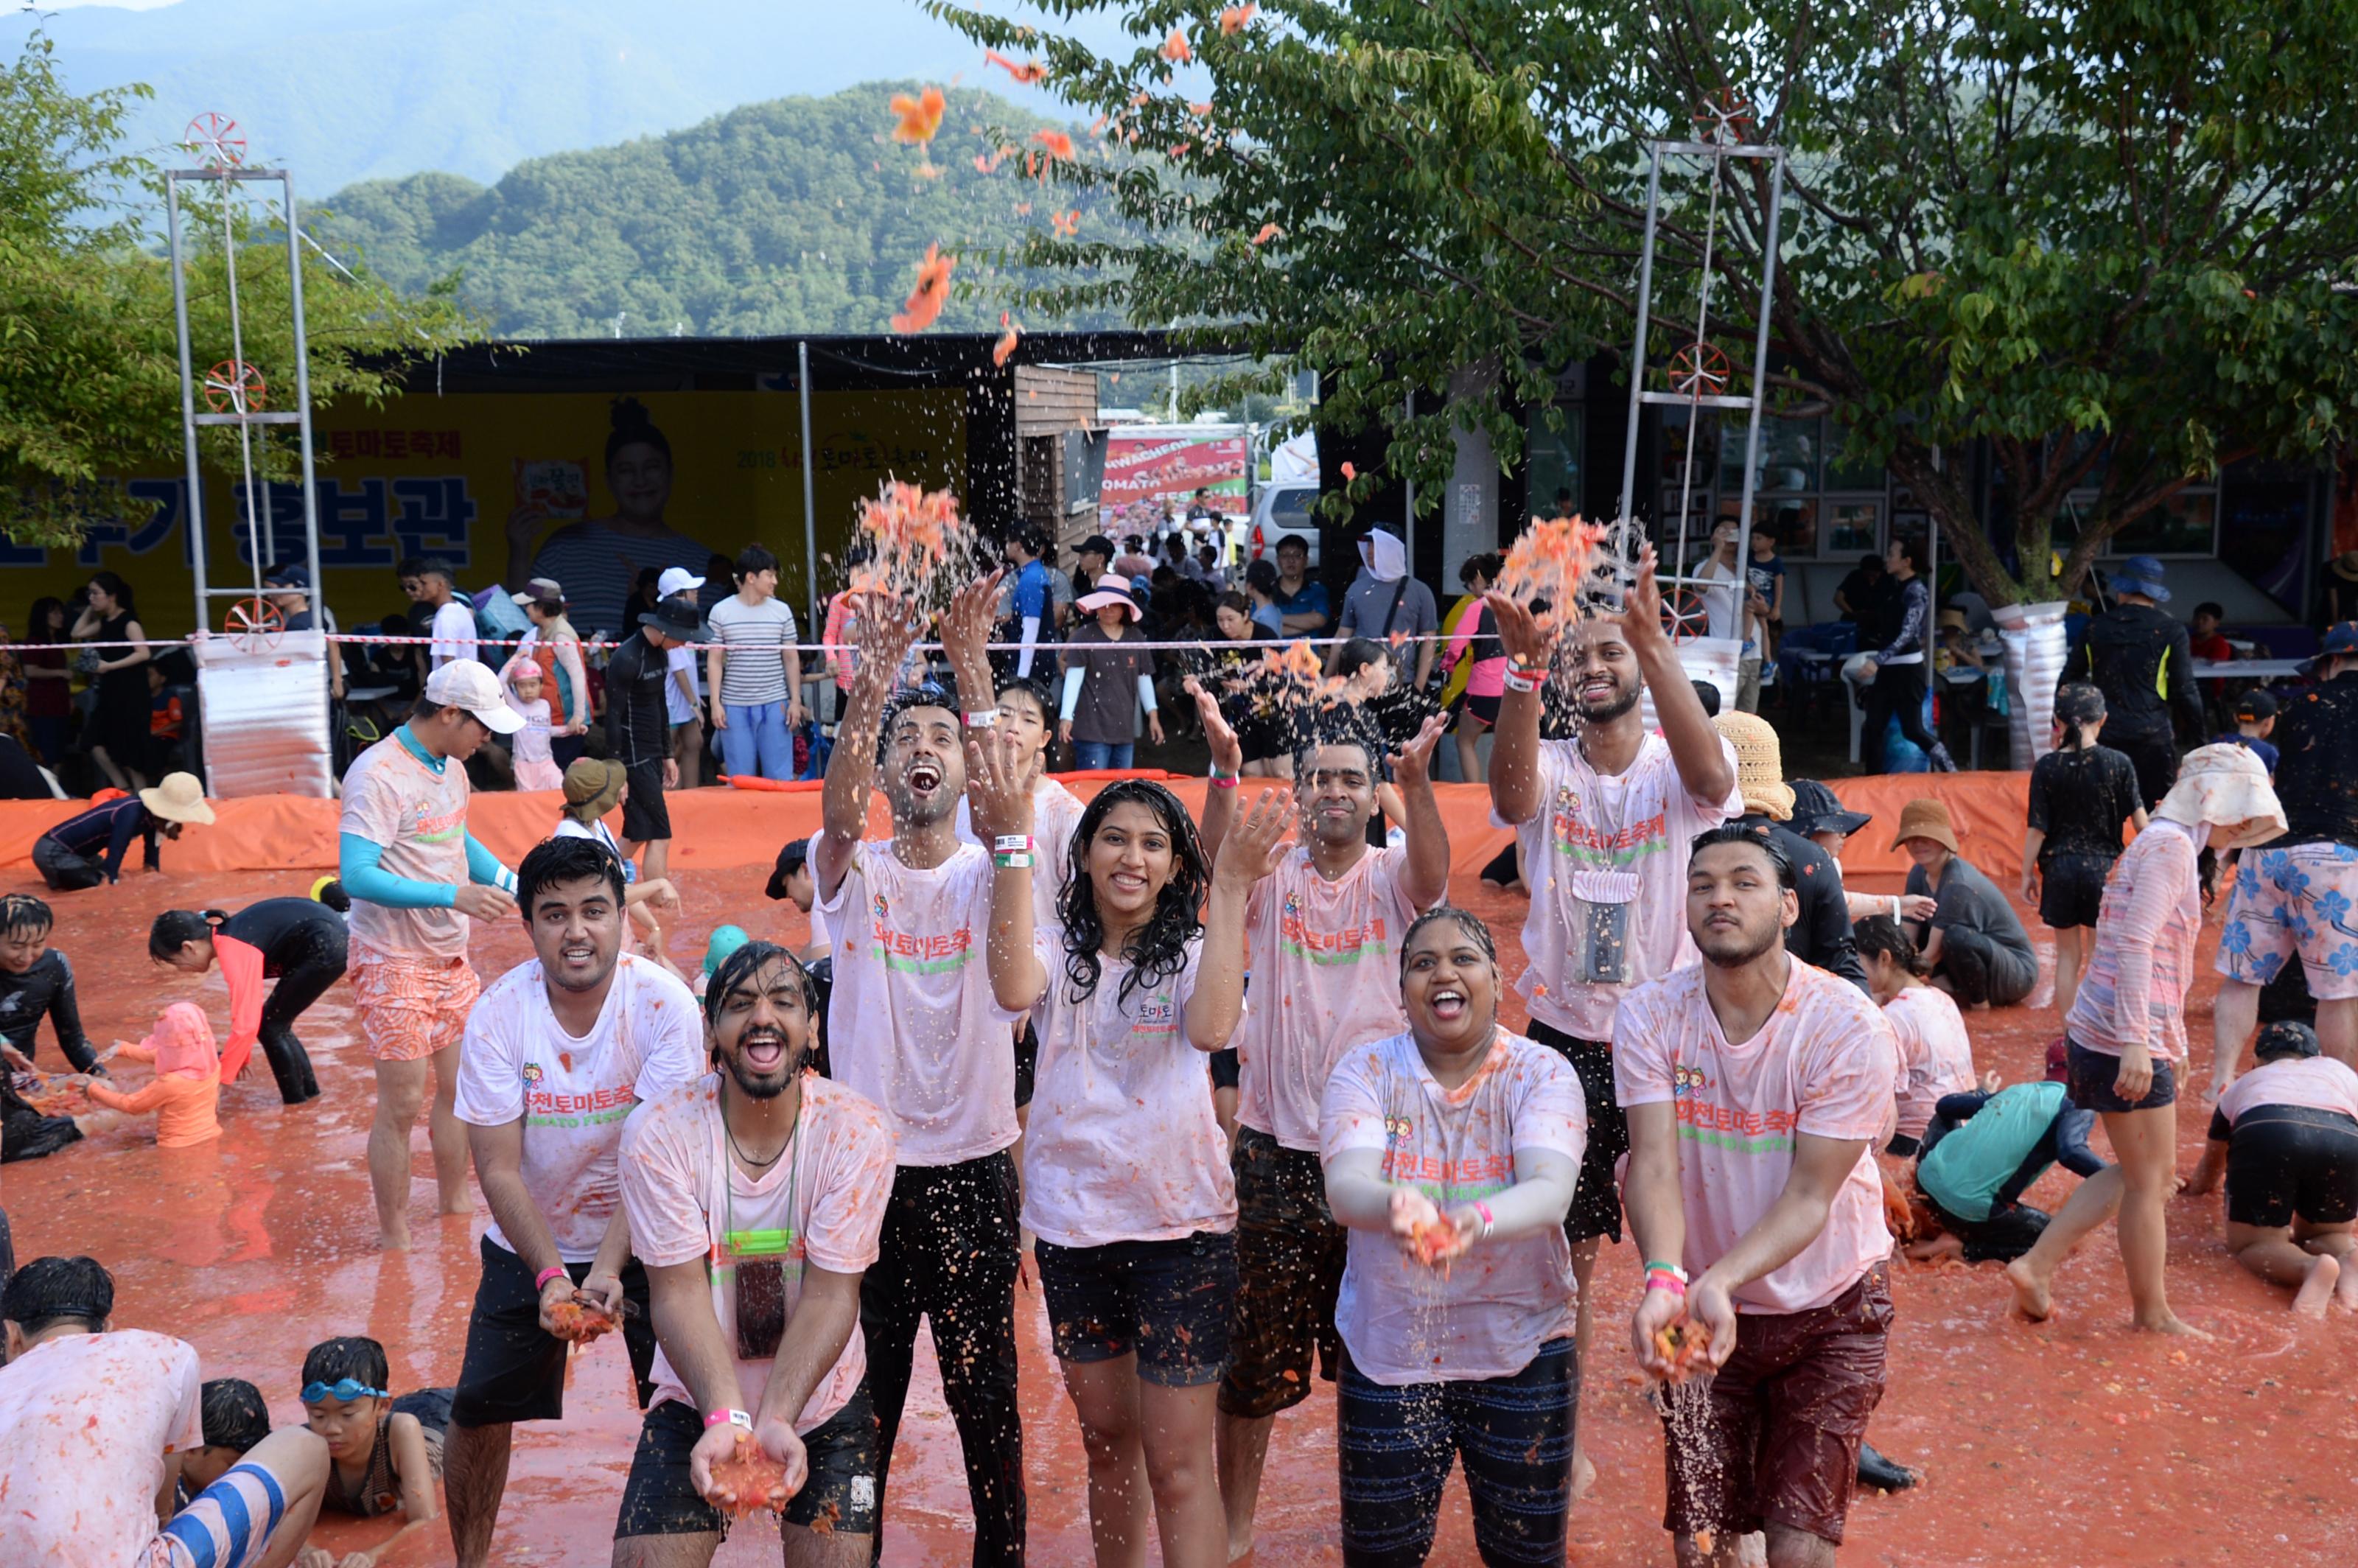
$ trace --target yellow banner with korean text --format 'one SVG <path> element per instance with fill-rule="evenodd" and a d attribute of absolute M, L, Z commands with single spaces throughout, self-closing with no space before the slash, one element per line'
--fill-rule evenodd
<path fill-rule="evenodd" d="M 701 575 L 708 559 L 759 542 L 781 558 L 779 595 L 798 609 L 805 601 L 806 561 L 799 399 L 787 393 L 730 391 L 636 394 L 646 421 L 608 463 L 613 396 L 600 393 L 408 395 L 377 410 L 356 405 L 320 413 L 314 420 L 321 576 L 326 603 L 344 628 L 375 622 L 407 608 L 394 569 L 406 557 L 437 557 L 450 564 L 461 593 L 555 575 L 575 600 L 579 631 L 618 624 L 615 601 L 645 566 L 680 564 Z M 836 588 L 859 503 L 888 478 L 961 489 L 966 467 L 966 397 L 960 387 L 906 391 L 817 393 L 813 399 L 814 484 L 821 595 Z M 77 546 L 45 549 L 0 541 L 10 592 L 0 602 L 0 625 L 19 637 L 32 599 L 70 594 L 102 568 L 130 583 L 143 630 L 157 637 L 184 636 L 196 622 L 186 479 L 178 470 L 125 478 L 126 516 L 99 521 Z M 305 558 L 301 484 L 290 481 L 246 487 L 235 477 L 207 472 L 203 502 L 208 576 L 214 588 L 249 586 L 260 566 L 300 564 Z M 219 631 L 229 600 L 214 599 L 206 619 Z"/>

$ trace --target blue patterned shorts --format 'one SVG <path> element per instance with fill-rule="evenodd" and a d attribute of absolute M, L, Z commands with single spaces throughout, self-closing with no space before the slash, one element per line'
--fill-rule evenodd
<path fill-rule="evenodd" d="M 2310 993 L 2320 1000 L 2358 998 L 2358 848 L 2331 841 L 2246 850 L 2242 857 L 2216 959 L 2216 972 L 2229 979 L 2263 986 L 2278 977 L 2288 960 L 2298 953 Z"/>

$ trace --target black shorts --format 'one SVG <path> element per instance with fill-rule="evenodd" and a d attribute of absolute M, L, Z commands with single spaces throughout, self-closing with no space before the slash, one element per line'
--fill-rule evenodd
<path fill-rule="evenodd" d="M 1237 1271 L 1228 1344 L 1229 1364 L 1217 1398 L 1220 1411 L 1250 1419 L 1271 1416 L 1308 1398 L 1314 1364 L 1331 1382 L 1342 1360 L 1334 1313 L 1347 1259 L 1347 1236 L 1327 1207 L 1322 1165 L 1316 1152 L 1285 1148 L 1271 1134 L 1240 1126 L 1231 1159 L 1239 1213 L 1235 1238 Z"/>
<path fill-rule="evenodd" d="M 1616 1099 L 1612 1053 L 1609 1044 L 1582 1040 L 1533 1019 L 1526 1031 L 1527 1037 L 1557 1051 L 1573 1066 L 1582 1085 L 1588 1119 L 1587 1141 L 1574 1199 L 1563 1226 L 1568 1238 L 1575 1243 L 1602 1237 L 1618 1243 L 1622 1238 L 1620 1201 L 1615 1177 L 1617 1162 L 1629 1149 L 1627 1117 Z"/>
<path fill-rule="evenodd" d="M 644 1536 L 728 1533 L 730 1520 L 696 1491 L 690 1481 L 690 1455 L 704 1429 L 693 1407 L 668 1400 L 647 1412 L 631 1466 L 617 1519 L 614 1539 Z M 788 1504 L 783 1516 L 785 1523 L 853 1535 L 873 1535 L 877 1527 L 878 1426 L 864 1378 L 844 1408 L 802 1438 L 808 1466 L 807 1480 Z"/>
<path fill-rule="evenodd" d="M 1212 1086 L 1216 1089 L 1238 1089 L 1240 1082 L 1240 1061 L 1236 1048 L 1226 1048 L 1209 1053 L 1209 1069 Z"/>
<path fill-rule="evenodd" d="M 1292 756 L 1290 739 L 1283 721 L 1274 717 L 1249 716 L 1234 725 L 1241 751 L 1241 761 L 1249 763 Z"/>
<path fill-rule="evenodd" d="M 452 1400 L 451 1423 L 473 1427 L 562 1418 L 568 1344 L 548 1335 L 539 1325 L 539 1294 L 523 1260 L 484 1236 L 481 1243 L 483 1269 L 470 1322 L 461 1369 Z M 621 1331 L 635 1381 L 637 1404 L 644 1409 L 653 1397 L 652 1369 L 655 1346 L 646 1275 L 635 1258 L 620 1273 L 626 1298 L 638 1311 L 626 1314 Z M 589 1273 L 589 1264 L 567 1264 L 568 1272 L 577 1284 Z"/>
<path fill-rule="evenodd" d="M 1031 1020 L 1027 1018 L 1022 1022 L 1021 1032 L 1014 1039 L 1014 1103 L 1019 1108 L 1028 1106 L 1033 1098 L 1038 1054 L 1038 1040 Z"/>
<path fill-rule="evenodd" d="M 1495 728 L 1503 699 L 1502 695 L 1479 696 L 1468 693 L 1463 698 L 1464 709 L 1487 726 Z"/>
<path fill-rule="evenodd" d="M 620 837 L 634 843 L 668 841 L 673 836 L 664 783 L 664 765 L 659 762 L 627 769 L 628 795 L 622 806 L 622 826 Z"/>
<path fill-rule="evenodd" d="M 72 1118 L 41 1115 L 17 1100 L 0 1112 L 0 1162 L 11 1162 L 43 1157 L 81 1140 L 83 1135 Z"/>
<path fill-rule="evenodd" d="M 2096 925 L 2105 882 L 2118 857 L 2082 854 L 2057 854 L 2044 859 L 2040 866 L 2039 919 L 2052 930 Z"/>
<path fill-rule="evenodd" d="M 2175 1064 L 2166 1054 L 2152 1057 L 2152 1078 L 2147 1096 L 2133 1103 L 2123 1098 L 2115 1087 L 2119 1069 L 2120 1057 L 2086 1049 L 2075 1041 L 2067 1041 L 2067 1094 L 2073 1105 L 2096 1113 L 2124 1113 L 2166 1108 L 2176 1103 Z"/>
<path fill-rule="evenodd" d="M 1184 1238 L 1119 1242 L 1072 1249 L 1040 1240 L 1036 1251 L 1043 1297 L 1050 1317 L 1055 1353 L 1060 1360 L 1086 1365 L 1135 1353 L 1141 1380 L 1163 1387 L 1195 1387 L 1220 1380 L 1228 1367 L 1229 1313 L 1238 1283 L 1235 1238 L 1232 1233 L 1197 1232 Z"/>
<path fill-rule="evenodd" d="M 2340 1226 L 2358 1218 L 2358 1121 L 2344 1114 L 2306 1107 L 2277 1104 L 2252 1107 L 2229 1130 L 2214 1109 L 2210 1137 L 2230 1142 L 2225 1172 L 2226 1217 L 2231 1222 L 2267 1228 L 2285 1228 L 2298 1218 L 2315 1225 Z"/>

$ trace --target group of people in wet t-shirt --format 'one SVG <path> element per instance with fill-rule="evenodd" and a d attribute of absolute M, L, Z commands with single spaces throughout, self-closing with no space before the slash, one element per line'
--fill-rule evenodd
<path fill-rule="evenodd" d="M 960 589 L 941 622 L 956 688 L 895 687 L 922 623 L 912 606 L 871 597 L 817 833 L 780 865 L 833 968 L 825 1000 L 795 951 L 745 939 L 711 965 L 702 995 L 628 948 L 622 866 L 594 838 L 551 838 L 510 871 L 466 835 L 462 759 L 505 714 L 471 670 L 438 675 L 416 717 L 347 779 L 343 856 L 360 1016 L 404 1158 L 378 1184 L 386 1244 L 406 1242 L 406 1127 L 438 1076 L 437 1170 L 474 1168 L 492 1218 L 439 1454 L 457 1562 L 479 1568 L 492 1554 L 515 1422 L 562 1419 L 568 1348 L 618 1330 L 645 1411 L 614 1524 L 613 1562 L 633 1568 L 708 1563 L 736 1516 L 777 1511 L 790 1564 L 872 1562 L 923 1322 L 963 1452 L 978 1563 L 1022 1563 L 1027 1528 L 1014 1292 L 1035 1279 L 1082 1437 L 1098 1560 L 1217 1567 L 1248 1552 L 1273 1421 L 1333 1379 L 1346 1563 L 1423 1562 L 1449 1470 L 1462 1465 L 1486 1563 L 1562 1563 L 1571 1505 L 1592 1479 L 1576 1418 L 1596 1258 L 1627 1220 L 1643 1266 L 1630 1350 L 1667 1393 L 1670 1530 L 1681 1563 L 1734 1563 L 1755 1535 L 1776 1568 L 1833 1560 L 1885 1371 L 1891 1236 L 1876 1148 L 1921 1152 L 1922 1204 L 1980 1254 L 2043 1278 L 2066 1238 L 2117 1208 L 2136 1292 L 2149 1060 L 2140 1021 L 2182 994 L 2193 849 L 2244 842 L 2272 803 L 2237 759 L 2197 757 L 2119 879 L 2141 947 L 2099 929 L 2059 1069 L 2104 1118 L 2126 1169 L 2098 1166 L 2055 1086 L 1976 1086 L 1962 1021 L 1899 930 L 1863 923 L 1861 986 L 1788 950 L 1800 903 L 1790 839 L 1745 819 L 1757 795 L 1677 662 L 1649 551 L 1620 614 L 1553 631 L 1503 594 L 1486 601 L 1507 664 L 1487 784 L 1531 889 L 1521 975 L 1506 976 L 1483 922 L 1445 903 L 1450 849 L 1429 778 L 1438 718 L 1390 752 L 1349 705 L 1307 714 L 1290 786 L 1240 799 L 1241 747 L 1211 689 L 1195 692 L 1213 763 L 1200 822 L 1161 784 L 1124 779 L 1083 803 L 1043 775 L 1050 694 L 987 663 L 996 577 Z M 326 1448 L 297 1433 L 222 1439 L 196 1416 L 193 1351 L 157 1335 L 103 1355 L 69 1346 L 110 1316 L 69 1268 L 8 1292 L 0 1452 L 106 1379 L 110 1426 L 74 1454 L 88 1525 L 47 1520 L 28 1559 L 283 1568 L 334 1479 Z M 2340 1126 L 2282 1110 L 2277 1083 L 2358 1115 L 2358 1098 L 2290 1042 L 2223 1102 L 2212 1137 L 2226 1175 Z M 2262 1198 L 2248 1170 L 2232 1238 L 2255 1271 L 2313 1269 L 2313 1238 Z M 467 919 L 516 912 L 534 956 L 474 996 Z M 2044 1235 L 2016 1200 L 2057 1159 L 2093 1177 Z M 157 1530 L 162 1455 L 202 1451 L 186 1498 Z M 314 1381 L 332 1402 L 384 1400 L 365 1357 Z M 1401 838 L 1382 848 L 1367 832 L 1386 783 L 1399 792 Z M 1542 687 L 1571 694 L 1574 737 L 1542 737 Z M 1218 1110 L 1219 1053 L 1233 1052 L 1234 1135 Z M 1510 979 L 1530 1010 L 1526 1035 L 1498 1022 Z M 866 837 L 880 790 L 892 832 Z"/>

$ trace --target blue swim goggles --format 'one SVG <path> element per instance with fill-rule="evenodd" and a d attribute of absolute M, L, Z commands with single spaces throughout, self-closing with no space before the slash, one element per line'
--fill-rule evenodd
<path fill-rule="evenodd" d="M 300 1391 L 300 1400 L 305 1404 L 318 1403 L 329 1399 L 348 1402 L 361 1398 L 387 1397 L 387 1390 L 371 1387 L 352 1378 L 347 1377 L 331 1385 L 317 1381 L 307 1384 Z"/>

